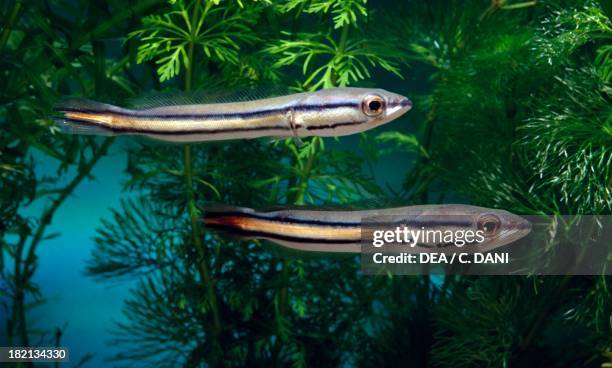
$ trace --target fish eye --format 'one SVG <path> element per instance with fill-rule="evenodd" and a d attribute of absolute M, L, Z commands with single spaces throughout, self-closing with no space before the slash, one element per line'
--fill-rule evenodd
<path fill-rule="evenodd" d="M 478 229 L 482 231 L 485 236 L 491 236 L 497 233 L 501 227 L 501 223 L 500 219 L 496 216 L 491 214 L 487 214 L 478 219 L 477 225 Z"/>
<path fill-rule="evenodd" d="M 368 116 L 377 116 L 383 113 L 385 107 L 385 103 L 384 99 L 380 96 L 376 95 L 366 96 L 362 105 L 363 112 Z"/>

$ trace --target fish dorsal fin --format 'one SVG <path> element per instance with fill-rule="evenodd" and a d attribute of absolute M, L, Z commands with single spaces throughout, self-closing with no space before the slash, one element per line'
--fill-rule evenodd
<path fill-rule="evenodd" d="M 204 89 L 200 89 L 190 92 L 185 92 L 173 90 L 160 92 L 155 91 L 145 93 L 128 101 L 130 107 L 136 109 L 149 109 L 166 106 L 204 104 L 241 102 L 281 96 L 289 93 L 288 89 L 284 87 L 263 85 L 255 87 L 245 87 L 234 89 L 224 89 L 220 88 Z"/>
<path fill-rule="evenodd" d="M 105 112 L 111 110 L 115 110 L 118 108 L 116 106 L 105 103 L 94 101 L 86 98 L 67 96 L 60 99 L 54 106 L 53 111 L 61 113 L 67 111 L 73 110 L 82 111 L 84 110 L 92 112 Z"/>

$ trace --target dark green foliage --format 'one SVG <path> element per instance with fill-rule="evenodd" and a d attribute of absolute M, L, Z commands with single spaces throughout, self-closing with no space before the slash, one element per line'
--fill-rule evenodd
<path fill-rule="evenodd" d="M 572 322 L 574 302 L 573 297 L 581 287 L 598 288 L 606 283 L 604 279 L 571 279 L 567 277 L 554 282 L 549 279 L 529 279 L 514 277 L 510 278 L 482 278 L 460 282 L 454 288 L 455 296 L 435 307 L 437 333 L 433 336 L 435 340 L 432 357 L 434 363 L 443 366 L 451 364 L 457 366 L 491 366 L 536 365 L 549 366 L 582 365 L 595 357 L 589 351 L 597 350 L 604 351 L 609 348 L 609 336 L 595 329 L 581 341 L 574 341 L 570 344 L 573 354 L 565 354 L 560 347 L 564 344 L 558 336 L 579 335 L 584 333 L 586 324 Z M 589 312 L 591 317 L 610 310 L 610 296 L 603 292 L 605 302 Z"/>
<path fill-rule="evenodd" d="M 431 154 L 440 167 L 438 173 L 450 187 L 465 194 L 475 202 L 489 206 L 493 205 L 524 213 L 610 213 L 612 202 L 609 186 L 610 180 L 610 102 L 608 81 L 602 78 L 605 67 L 592 65 L 595 60 L 594 51 L 586 49 L 580 57 L 577 50 L 589 42 L 597 48 L 611 38 L 609 21 L 593 2 L 584 9 L 572 8 L 541 17 L 526 26 L 520 15 L 501 14 L 484 18 L 477 24 L 479 37 L 467 38 L 467 25 L 450 28 L 455 37 L 448 37 L 450 42 L 436 48 L 455 51 L 437 57 L 433 63 L 437 67 L 436 82 L 430 104 Z M 581 194 L 590 197 L 577 200 Z M 576 27 L 580 32 L 569 32 Z M 421 51 L 420 55 L 431 55 Z"/>
<path fill-rule="evenodd" d="M 36 268 L 36 248 L 48 235 L 45 229 L 67 196 L 84 180 L 114 141 L 61 135 L 48 119 L 53 103 L 65 93 L 121 104 L 151 90 L 180 91 L 207 90 L 221 86 L 242 89 L 270 83 L 306 90 L 345 85 L 376 85 L 387 79 L 417 102 L 411 116 L 416 135 L 401 130 L 362 134 L 359 149 L 346 149 L 330 139 L 310 138 L 299 147 L 293 140 L 270 142 L 264 140 L 169 146 L 140 140 L 129 145 L 126 189 L 121 206 L 100 222 L 87 274 L 102 280 L 138 280 L 124 311 L 127 321 L 113 327 L 114 342 L 121 350 L 114 363 L 127 366 L 438 366 L 443 367 L 506 366 L 600 366 L 612 349 L 610 281 L 608 277 L 361 277 L 356 257 L 290 255 L 263 242 L 237 240 L 205 230 L 200 218 L 207 205 L 216 202 L 245 206 L 342 204 L 387 195 L 367 168 L 389 154 L 409 154 L 402 197 L 408 203 L 435 203 L 449 198 L 520 213 L 561 214 L 610 214 L 612 142 L 610 80 L 612 74 L 610 17 L 597 1 L 393 1 L 331 0 L 251 1 L 179 0 L 164 2 L 142 0 L 127 2 L 2 2 L 0 29 L 0 168 L 1 300 L 11 344 L 27 344 L 34 331 L 27 323 L 25 295 L 42 296 L 31 280 Z M 57 177 L 52 180 L 34 175 L 41 154 L 58 161 Z M 23 218 L 18 211 L 35 198 L 47 198 L 49 205 L 38 219 Z"/>
<path fill-rule="evenodd" d="M 594 68 L 572 70 L 564 77 L 555 77 L 556 81 L 549 90 L 541 93 L 537 101 L 533 103 L 533 114 L 519 130 L 521 137 L 518 142 L 527 162 L 531 164 L 533 176 L 531 191 L 539 197 L 546 195 L 552 202 L 550 206 L 558 206 L 553 210 L 565 213 L 612 213 L 612 191 L 611 187 L 612 147 L 611 121 L 612 109 L 610 102 L 610 86 L 602 81 Z"/>
<path fill-rule="evenodd" d="M 3 282 L 0 302 L 5 316 L 7 341 L 15 345 L 28 346 L 30 340 L 39 336 L 29 334 L 30 329 L 26 317 L 26 295 L 34 297 L 33 306 L 42 303 L 42 295 L 31 279 L 37 268 L 37 247 L 51 236 L 46 230 L 57 210 L 80 182 L 89 176 L 94 165 L 107 152 L 112 140 L 81 139 L 60 134 L 49 119 L 52 104 L 63 94 L 93 95 L 108 99 L 111 95 L 116 98 L 132 93 L 131 86 L 124 74 L 125 60 L 106 60 L 104 44 L 95 40 L 95 35 L 113 24 L 125 21 L 126 17 L 109 18 L 107 23 L 94 28 L 78 21 L 87 9 L 78 6 L 70 7 L 61 13 L 46 8 L 44 2 L 16 2 L 2 2 L 3 21 L 0 36 L 0 166 L 2 209 L 0 232 L 2 236 L 0 271 Z M 34 154 L 46 156 L 57 168 L 54 177 L 37 177 L 34 173 L 37 163 Z M 47 200 L 44 209 L 37 218 L 25 218 L 17 211 L 35 198 Z M 135 15 L 151 6 L 151 1 L 143 1 L 134 7 Z"/>

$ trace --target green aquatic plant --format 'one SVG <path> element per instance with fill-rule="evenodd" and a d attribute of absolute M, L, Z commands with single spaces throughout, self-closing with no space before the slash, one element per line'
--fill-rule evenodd
<path fill-rule="evenodd" d="M 371 78 L 370 67 L 380 67 L 401 77 L 398 66 L 390 49 L 370 46 L 375 42 L 363 38 L 348 40 L 347 35 L 350 28 L 345 25 L 342 36 L 338 42 L 331 37 L 320 34 L 301 33 L 297 35 L 298 40 L 283 40 L 277 45 L 268 48 L 267 53 L 283 55 L 275 62 L 274 67 L 281 67 L 300 63 L 304 74 L 308 75 L 301 86 L 311 90 L 336 86 L 344 86 Z M 324 59 L 323 63 L 317 64 L 318 59 Z"/>
<path fill-rule="evenodd" d="M 331 13 L 333 18 L 333 25 L 336 30 L 344 27 L 353 25 L 356 29 L 360 17 L 366 18 L 368 14 L 366 6 L 367 0 L 344 0 L 340 1 L 330 0 L 290 0 L 283 3 L 280 7 L 282 13 L 287 13 L 295 9 L 298 11 L 298 16 L 301 11 L 311 14 L 322 14 L 326 15 Z"/>
<path fill-rule="evenodd" d="M 294 0 L 286 3 L 281 9 L 284 14 L 291 15 L 290 11 L 298 8 L 298 15 L 301 10 L 309 14 L 325 16 L 329 11 L 336 15 L 333 18 L 333 28 L 340 31 L 339 37 L 334 37 L 330 34 L 322 33 L 302 32 L 294 34 L 284 33 L 290 38 L 282 40 L 266 49 L 267 53 L 275 56 L 276 60 L 273 65 L 277 68 L 300 65 L 305 78 L 300 84 L 301 88 L 312 90 L 337 86 L 341 87 L 371 78 L 370 69 L 379 67 L 402 78 L 398 63 L 398 55 L 395 51 L 392 43 L 366 37 L 358 25 L 362 18 L 366 18 L 368 13 L 364 5 L 365 1 L 358 0 L 324 1 Z M 349 37 L 352 28 L 359 33 Z M 388 37 L 386 41 L 396 41 Z"/>
<path fill-rule="evenodd" d="M 332 297 L 336 300 L 358 288 L 354 267 L 345 267 L 353 261 L 329 262 L 324 260 L 305 262 L 264 255 L 258 243 L 229 241 L 205 231 L 199 219 L 207 201 L 218 201 L 258 206 L 282 203 L 311 204 L 326 202 L 345 202 L 367 195 L 379 194 L 380 190 L 371 177 L 360 170 L 361 156 L 345 150 L 327 150 L 322 138 L 313 138 L 298 147 L 292 139 L 273 144 L 262 142 L 242 142 L 234 144 L 186 146 L 182 155 L 177 155 L 178 147 L 160 147 L 145 145 L 130 152 L 128 170 L 131 176 L 128 187 L 146 194 L 148 199 L 127 203 L 100 229 L 89 273 L 104 278 L 141 276 L 141 291 L 125 306 L 131 322 L 117 326 L 117 341 L 124 344 L 126 353 L 116 356 L 118 360 L 134 362 L 144 355 L 127 353 L 136 345 L 157 363 L 197 365 L 201 363 L 242 365 L 251 362 L 281 362 L 302 365 L 308 360 L 301 339 L 332 323 L 314 322 L 321 316 L 332 316 L 329 305 L 316 306 L 306 301 Z M 259 38 L 232 37 L 237 17 L 224 29 L 207 23 L 208 16 L 229 13 L 230 4 L 193 1 L 173 4 L 171 13 L 145 18 L 144 29 L 132 32 L 132 40 L 138 41 L 139 61 L 153 60 L 161 80 L 168 81 L 166 71 L 173 69 L 172 77 L 184 70 L 184 90 L 198 88 L 200 77 L 229 65 L 236 66 L 242 57 L 232 45 L 245 41 L 260 42 Z M 226 41 L 232 57 L 217 58 L 207 52 L 197 35 L 176 41 L 171 37 L 163 41 L 169 28 L 184 27 L 183 33 L 188 33 L 189 26 L 185 19 L 201 19 L 202 27 L 191 32 L 207 33 L 207 27 L 215 28 L 215 37 Z M 311 289 L 303 278 L 305 273 L 316 268 L 328 282 L 328 288 Z M 258 334 L 251 325 L 254 320 L 274 326 L 259 337 L 254 346 L 249 337 Z M 185 350 L 172 352 L 156 349 L 152 342 L 167 344 L 176 343 L 179 335 Z M 261 5 L 244 3 L 243 8 L 230 7 L 244 17 L 257 14 Z M 243 163 L 244 157 L 266 157 L 247 167 Z M 168 55 L 178 55 L 185 68 L 176 68 Z M 344 282 L 331 283 L 330 278 L 345 274 Z M 319 359 L 338 359 L 332 351 Z M 252 332 L 242 335 L 232 334 L 237 329 Z M 247 279 L 252 280 L 249 287 L 239 286 Z M 173 301 L 160 307 L 161 299 Z M 247 23 L 253 25 L 258 21 L 251 17 Z M 167 41 L 170 48 L 157 47 Z M 173 307 L 181 310 L 179 314 L 171 313 Z M 169 308 L 160 314 L 158 308 Z M 336 292 L 324 297 L 328 290 Z M 146 320 L 148 328 L 140 327 Z M 338 332 L 347 333 L 346 327 Z M 188 322 L 189 328 L 180 326 Z"/>
<path fill-rule="evenodd" d="M 261 7 L 251 5 L 247 7 L 228 4 L 220 5 L 220 1 L 191 1 L 179 0 L 173 2 L 172 10 L 160 15 L 153 14 L 142 18 L 143 28 L 137 30 L 130 33 L 130 37 L 140 41 L 137 54 L 137 63 L 155 60 L 159 77 L 161 82 L 168 80 L 180 74 L 182 65 L 185 69 L 186 89 L 190 90 L 196 49 L 205 54 L 207 61 L 221 64 L 238 65 L 240 45 L 249 44 L 257 40 L 257 36 L 252 27 L 256 20 Z"/>
<path fill-rule="evenodd" d="M 434 183 L 441 180 L 477 203 L 497 206 L 524 213 L 544 212 L 549 213 L 610 212 L 609 179 L 608 139 L 609 113 L 606 81 L 587 76 L 585 59 L 595 57 L 580 46 L 588 42 L 604 46 L 608 32 L 597 3 L 589 3 L 585 9 L 574 8 L 563 11 L 563 17 L 556 10 L 553 16 L 545 15 L 529 27 L 519 26 L 520 16 L 509 17 L 502 13 L 480 21 L 477 32 L 489 36 L 468 38 L 469 22 L 446 26 L 447 31 L 458 35 L 436 40 L 438 46 L 416 48 L 430 50 L 422 60 L 431 65 L 430 58 L 438 50 L 455 50 L 436 56 L 437 82 L 430 99 L 430 125 L 424 137 L 432 136 L 431 149 L 423 142 L 432 158 L 426 160 L 430 169 L 437 166 Z M 586 160 L 597 163 L 585 181 L 592 183 L 589 201 L 578 201 L 569 194 L 581 192 L 584 184 L 566 170 L 585 166 Z M 570 37 L 561 29 L 588 28 L 579 37 Z M 575 152 L 573 158 L 553 160 L 549 158 L 570 155 Z M 542 165 L 566 165 L 567 169 L 551 166 L 543 170 Z M 415 37 L 421 43 L 429 42 L 429 37 Z M 561 200 L 557 188 L 562 188 L 566 200 Z M 548 63 L 551 59 L 564 60 L 564 64 Z M 559 170 L 565 170 L 567 175 L 558 177 Z M 558 59 L 552 58 L 550 53 L 556 50 Z M 459 34 L 464 38 L 460 44 L 456 41 Z M 565 23 L 574 18 L 575 26 Z M 598 70 L 606 70 L 600 63 Z M 545 97 L 554 95 L 554 101 Z"/>
<path fill-rule="evenodd" d="M 558 206 L 555 210 L 564 213 L 612 213 L 612 174 L 609 170 L 612 166 L 612 110 L 609 100 L 609 89 L 594 68 L 575 70 L 568 75 L 556 77 L 556 83 L 533 104 L 533 117 L 528 118 L 520 130 L 522 136 L 518 142 L 527 162 L 531 163 L 534 177 L 529 191 L 539 197 L 543 196 L 540 192 L 547 193 L 550 199 Z"/>
<path fill-rule="evenodd" d="M 57 320 L 57 339 L 53 342 L 46 336 L 50 326 L 35 325 L 28 320 L 29 309 L 46 303 L 45 295 L 33 281 L 39 262 L 39 249 L 45 241 L 57 235 L 50 232 L 50 225 L 65 201 L 83 181 L 88 180 L 95 165 L 108 151 L 113 140 L 82 139 L 60 134 L 49 119 L 52 104 L 63 94 L 75 93 L 87 96 L 95 94 L 101 98 L 111 97 L 108 91 L 112 89 L 114 99 L 132 93 L 132 86 L 125 74 L 125 60 L 108 60 L 104 58 L 104 46 L 97 41 L 113 25 L 126 20 L 125 15 L 115 17 L 93 28 L 84 29 L 83 25 L 63 18 L 68 14 L 73 20 L 78 18 L 73 12 L 83 11 L 79 6 L 61 14 L 45 8 L 43 4 L 30 4 L 26 7 L 22 1 L 15 1 L 7 7 L 0 37 L 1 58 L 0 128 L 0 167 L 2 208 L 0 223 L 0 273 L 2 281 L 0 300 L 5 318 L 2 330 L 7 342 L 12 345 L 28 346 L 39 340 L 46 344 L 60 343 L 63 328 Z M 24 215 L 23 209 L 34 202 L 41 203 L 43 208 L 39 214 Z M 132 9 L 134 15 L 152 6 L 152 1 L 140 1 Z M 38 167 L 49 167 L 48 175 L 41 176 L 34 170 Z M 63 37 L 66 29 L 74 30 L 68 37 Z M 66 82 L 69 74 L 72 83 Z"/>
<path fill-rule="evenodd" d="M 435 84 L 431 95 L 426 98 L 429 110 L 420 142 L 427 148 L 416 174 L 407 176 L 406 189 L 427 194 L 448 188 L 476 204 L 505 208 L 518 213 L 578 213 L 609 214 L 612 201 L 610 190 L 609 90 L 607 76 L 606 42 L 609 38 L 609 21 L 598 2 L 564 5 L 563 9 L 542 7 L 514 11 L 512 17 L 500 12 L 478 18 L 478 10 L 461 10 L 462 17 L 441 17 L 459 8 L 439 8 L 428 16 L 441 20 L 430 27 L 409 27 L 409 33 L 417 43 L 408 48 L 414 59 L 434 68 Z M 443 289 L 452 290 L 453 297 L 441 300 L 431 317 L 435 322 L 431 360 L 436 366 L 499 366 L 520 365 L 530 356 L 529 362 L 557 366 L 595 360 L 610 347 L 610 340 L 603 336 L 610 331 L 603 316 L 609 316 L 610 300 L 603 291 L 609 288 L 609 277 L 576 279 L 568 276 L 563 278 L 531 278 L 510 280 L 511 287 L 501 287 L 507 281 L 485 277 L 445 279 Z M 549 353 L 544 359 L 542 352 L 560 349 L 552 335 L 579 331 L 589 330 L 588 338 L 572 357 Z M 580 290 L 599 297 L 578 304 L 581 316 L 601 316 L 587 326 L 587 319 L 575 316 L 571 297 Z M 517 311 L 529 300 L 529 310 Z M 424 168 L 431 176 L 423 178 L 420 173 Z M 418 14 L 419 7 L 414 5 L 412 13 Z M 593 324 L 606 327 L 602 330 L 593 328 Z M 546 304 L 538 305 L 537 300 L 547 300 Z M 516 303 L 516 308 L 505 308 Z"/>

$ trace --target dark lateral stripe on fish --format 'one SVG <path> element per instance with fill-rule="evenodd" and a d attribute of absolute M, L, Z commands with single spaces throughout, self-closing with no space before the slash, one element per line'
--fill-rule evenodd
<path fill-rule="evenodd" d="M 363 124 L 367 122 L 368 121 L 363 121 L 347 122 L 330 124 L 326 125 L 313 126 L 309 126 L 305 129 L 310 130 L 332 129 L 333 129 L 340 126 L 348 126 L 358 124 Z"/>
<path fill-rule="evenodd" d="M 293 240 L 315 242 L 325 241 L 334 244 L 351 242 L 353 243 L 357 241 L 361 238 L 361 229 L 359 226 L 349 227 L 342 227 L 316 226 L 304 224 L 290 223 L 282 223 L 265 219 L 252 218 L 243 216 L 226 216 L 214 218 L 209 217 L 204 219 L 205 225 L 212 228 L 217 228 L 224 227 L 235 234 L 240 231 L 243 235 L 260 233 L 268 237 L 275 237 L 279 240 Z"/>
<path fill-rule="evenodd" d="M 233 235 L 248 237 L 273 239 L 301 243 L 313 243 L 336 244 L 352 244 L 359 243 L 361 239 L 330 239 L 322 238 L 300 237 L 279 234 L 270 232 L 262 231 L 246 230 L 230 225 L 212 224 L 208 227 L 229 232 Z"/>
<path fill-rule="evenodd" d="M 212 211 L 204 213 L 206 218 L 241 217 L 246 217 L 280 223 L 311 225 L 331 227 L 361 227 L 364 222 L 338 222 L 319 220 L 295 218 L 296 217 L 276 217 L 268 216 L 264 213 L 253 213 L 236 211 L 228 212 L 217 212 Z M 467 228 L 472 226 L 472 222 L 463 220 L 441 220 L 437 221 L 429 220 L 425 221 L 413 220 L 399 220 L 387 223 L 383 221 L 378 225 L 404 225 L 418 228 L 423 227 L 427 230 L 439 227 L 450 227 L 454 226 Z"/>
<path fill-rule="evenodd" d="M 275 130 L 280 130 L 285 131 L 291 128 L 287 126 L 267 126 L 253 127 L 235 128 L 213 129 L 199 129 L 177 130 L 164 130 L 146 129 L 130 128 L 115 126 L 110 126 L 106 124 L 77 119 L 63 118 L 65 121 L 80 125 L 86 126 L 99 127 L 109 131 L 109 132 L 126 133 L 137 133 L 163 135 L 180 135 L 203 134 L 217 134 L 233 132 L 250 131 Z"/>
<path fill-rule="evenodd" d="M 230 119 L 241 118 L 245 119 L 277 114 L 286 112 L 290 110 L 305 111 L 317 111 L 325 109 L 344 108 L 348 107 L 353 108 L 359 108 L 358 104 L 346 102 L 341 103 L 336 103 L 312 105 L 303 105 L 289 106 L 281 108 L 254 111 L 250 111 L 227 113 L 220 113 L 182 114 L 170 114 L 161 112 L 153 113 L 146 110 L 136 110 L 122 109 L 112 110 L 107 108 L 103 109 L 93 109 L 66 107 L 61 107 L 54 108 L 55 111 L 62 112 L 76 112 L 94 114 L 111 114 L 119 116 L 124 116 L 134 118 L 161 118 L 185 120 L 206 119 Z"/>
<path fill-rule="evenodd" d="M 473 222 L 462 220 L 429 220 L 425 221 L 413 220 L 408 221 L 404 220 L 398 220 L 396 221 L 387 223 L 383 220 L 380 224 L 395 225 L 404 225 L 412 227 L 421 228 L 422 226 L 426 230 L 433 230 L 439 227 L 454 227 L 452 226 L 461 227 L 471 227 Z"/>
<path fill-rule="evenodd" d="M 291 130 L 291 127 L 287 125 L 261 126 L 247 126 L 239 128 L 207 129 L 166 130 L 152 129 L 151 128 L 145 129 L 132 128 L 116 126 L 112 126 L 99 122 L 95 122 L 65 117 L 63 120 L 79 125 L 100 127 L 111 132 L 124 133 L 138 133 L 147 134 L 170 135 L 206 134 L 216 134 L 236 132 L 251 131 L 277 130 L 284 131 Z M 358 121 L 354 122 L 343 122 L 321 126 L 309 127 L 305 128 L 308 130 L 327 129 L 333 129 L 339 126 L 346 126 L 366 123 L 366 121 Z M 303 126 L 300 124 L 295 124 L 295 129 L 299 129 Z"/>
<path fill-rule="evenodd" d="M 361 222 L 335 222 L 319 220 L 302 219 L 286 217 L 274 217 L 268 216 L 264 213 L 249 213 L 237 211 L 229 212 L 215 212 L 209 211 L 204 214 L 205 219 L 210 219 L 212 218 L 217 219 L 227 217 L 243 217 L 256 219 L 269 221 L 279 223 L 289 223 L 305 225 L 314 225 L 332 227 L 357 227 L 361 226 Z"/>

